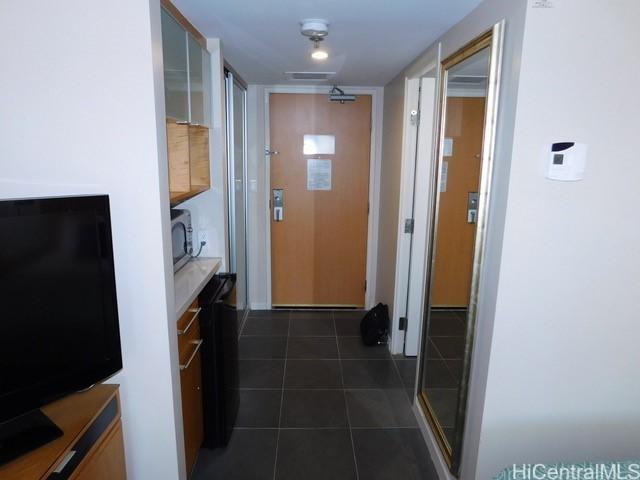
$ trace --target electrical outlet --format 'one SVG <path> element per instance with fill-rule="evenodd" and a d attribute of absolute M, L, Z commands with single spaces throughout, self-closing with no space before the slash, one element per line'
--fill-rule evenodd
<path fill-rule="evenodd" d="M 204 243 L 205 245 L 208 244 L 208 232 L 205 230 L 203 229 L 198 232 L 198 243 L 200 244 Z"/>

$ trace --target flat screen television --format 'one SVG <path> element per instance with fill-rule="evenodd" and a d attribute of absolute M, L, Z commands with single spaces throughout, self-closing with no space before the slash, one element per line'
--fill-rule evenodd
<path fill-rule="evenodd" d="M 70 393 L 85 389 L 120 370 L 122 366 L 110 218 L 109 197 L 95 196 L 10 200 L 0 201 L 0 464 L 63 434 L 41 411 L 39 407 Z"/>

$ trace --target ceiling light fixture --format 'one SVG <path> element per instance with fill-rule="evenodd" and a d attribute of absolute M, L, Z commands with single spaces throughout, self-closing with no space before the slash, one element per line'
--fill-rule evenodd
<path fill-rule="evenodd" d="M 328 23 L 326 20 L 316 19 L 308 19 L 301 22 L 301 34 L 309 39 L 314 45 L 311 56 L 314 60 L 326 60 L 329 56 L 326 50 L 320 48 L 320 43 L 328 36 Z"/>
<path fill-rule="evenodd" d="M 316 60 L 325 60 L 327 59 L 329 55 L 328 54 L 325 50 L 321 49 L 318 43 L 316 43 L 313 50 L 311 54 L 311 57 Z"/>

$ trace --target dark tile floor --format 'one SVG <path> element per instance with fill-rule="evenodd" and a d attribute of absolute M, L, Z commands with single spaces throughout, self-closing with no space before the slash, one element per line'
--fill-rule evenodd
<path fill-rule="evenodd" d="M 274 311 L 270 312 L 251 312 L 242 329 L 240 340 L 241 403 L 235 431 L 227 449 L 201 450 L 193 478 L 197 480 L 261 480 L 343 480 L 435 480 L 437 476 L 411 409 L 410 398 L 413 394 L 416 366 L 415 359 L 392 358 L 386 347 L 364 347 L 359 338 L 359 324 L 363 311 Z"/>
<path fill-rule="evenodd" d="M 426 394 L 432 408 L 450 443 L 452 443 L 456 416 L 460 378 L 465 344 L 466 322 L 466 310 L 432 310 L 428 334 L 429 343 L 427 349 L 427 364 L 423 376 Z"/>

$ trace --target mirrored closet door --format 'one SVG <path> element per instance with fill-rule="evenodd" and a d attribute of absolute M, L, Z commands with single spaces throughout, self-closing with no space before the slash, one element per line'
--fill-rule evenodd
<path fill-rule="evenodd" d="M 452 472 L 457 475 L 463 441 L 468 388 L 476 320 L 476 303 L 487 222 L 497 96 L 500 25 L 443 61 L 441 67 L 441 77 L 439 140 L 435 187 L 433 200 L 432 237 L 429 259 L 430 268 L 426 294 L 426 307 L 421 349 L 418 400 Z"/>

